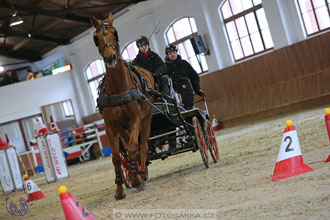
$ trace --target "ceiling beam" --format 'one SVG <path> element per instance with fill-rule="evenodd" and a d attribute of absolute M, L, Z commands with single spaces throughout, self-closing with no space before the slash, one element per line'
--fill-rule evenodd
<path fill-rule="evenodd" d="M 40 1 L 36 1 L 40 3 L 36 3 L 38 4 L 34 7 L 36 8 L 39 8 L 43 6 L 43 5 L 49 1 L 50 0 L 44 0 Z"/>
<path fill-rule="evenodd" d="M 65 15 L 61 14 L 61 16 L 59 13 L 69 11 L 65 9 L 64 9 L 52 11 L 48 10 L 32 8 L 20 5 L 14 4 L 13 5 L 14 8 L 19 11 L 19 16 L 24 17 L 24 16 L 41 15 L 49 17 L 52 17 L 63 20 L 68 20 L 76 22 L 85 24 L 89 26 L 90 24 L 90 18 L 81 16 L 75 15 L 71 13 L 66 13 Z M 10 4 L 9 4 L 5 1 L 0 1 L 0 7 L 2 8 L 6 8 L 11 10 Z M 11 18 L 11 14 L 6 16 L 1 16 L 0 19 L 6 19 Z"/>
<path fill-rule="evenodd" d="M 17 37 L 26 39 L 32 39 L 44 41 L 50 42 L 54 43 L 58 45 L 65 45 L 70 43 L 70 40 L 68 39 L 62 39 L 50 37 L 40 34 L 36 33 L 32 33 L 32 34 L 31 38 L 29 37 L 28 36 L 29 33 L 27 32 L 21 32 L 9 30 L 9 31 L 6 32 L 6 36 L 9 37 Z M 1 34 L 0 32 L 0 36 L 5 34 Z"/>
<path fill-rule="evenodd" d="M 19 51 L 15 51 L 9 50 L 0 46 L 0 55 L 17 59 L 32 61 L 37 61 L 42 59 L 42 57 L 38 52 L 29 50 Z"/>
<path fill-rule="evenodd" d="M 29 39 L 23 39 L 25 40 L 21 40 L 19 43 L 15 44 L 15 45 L 12 50 L 16 51 L 17 50 L 18 50 L 24 46 L 25 44 L 29 42 Z"/>
<path fill-rule="evenodd" d="M 20 11 L 19 15 L 22 17 L 25 16 L 37 15 L 41 15 L 51 17 L 53 17 L 64 20 L 70 20 L 76 22 L 78 22 L 90 25 L 90 18 L 77 15 L 69 12 L 87 9 L 91 9 L 108 7 L 121 6 L 119 5 L 127 6 L 131 4 L 135 4 L 139 2 L 146 1 L 148 0 L 127 0 L 129 1 L 124 1 L 120 2 L 107 4 L 97 5 L 81 7 L 73 7 L 67 8 L 63 7 L 63 9 L 57 10 L 50 10 L 38 9 L 24 6 L 16 4 L 12 4 L 15 9 Z M 0 7 L 2 8 L 6 8 L 11 10 L 11 8 L 10 4 L 6 1 L 0 1 Z M 9 18 L 12 16 L 10 15 L 6 16 L 1 16 L 0 19 L 4 19 Z M 62 13 L 65 12 L 65 15 L 59 15 L 59 13 Z"/>

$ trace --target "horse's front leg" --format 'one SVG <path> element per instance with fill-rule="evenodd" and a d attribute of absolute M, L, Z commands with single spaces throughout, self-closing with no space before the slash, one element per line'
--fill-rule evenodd
<path fill-rule="evenodd" d="M 141 166 L 141 173 L 140 171 L 141 178 L 143 182 L 142 187 L 140 187 L 140 190 L 144 190 L 144 182 L 146 179 L 146 163 L 148 156 L 149 149 L 148 146 L 148 142 L 150 134 L 151 123 L 152 113 L 152 112 L 151 109 L 147 116 L 143 119 L 142 124 L 141 131 L 140 148 Z"/>
<path fill-rule="evenodd" d="M 111 147 L 112 147 L 112 160 L 115 170 L 115 184 L 117 185 L 116 189 L 115 198 L 117 200 L 124 199 L 126 196 L 122 185 L 123 183 L 121 175 L 121 157 L 119 149 L 119 144 L 118 133 L 113 131 L 111 128 L 107 127 L 106 129 L 106 133 Z"/>
<path fill-rule="evenodd" d="M 137 119 L 130 126 L 130 139 L 128 145 L 127 151 L 128 155 L 129 173 L 131 183 L 133 187 L 138 187 L 141 185 L 141 181 L 139 176 L 138 173 L 138 167 L 137 165 L 139 157 L 139 145 L 138 141 L 140 130 L 141 124 L 141 120 Z"/>

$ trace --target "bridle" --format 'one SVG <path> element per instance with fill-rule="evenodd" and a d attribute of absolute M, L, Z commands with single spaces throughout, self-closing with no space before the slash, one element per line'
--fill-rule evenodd
<path fill-rule="evenodd" d="M 116 29 L 111 25 L 113 24 L 105 23 L 103 19 L 102 24 L 98 25 L 95 32 L 94 33 L 93 39 L 96 46 L 97 48 L 98 46 L 99 53 L 103 58 L 105 63 L 113 61 L 113 60 L 118 61 L 119 57 L 119 51 L 120 51 L 118 34 Z M 100 29 L 98 28 L 102 28 L 102 35 L 105 36 L 107 35 L 107 29 L 105 28 L 109 28 L 109 27 L 114 29 L 115 31 L 114 33 L 115 39 L 117 43 L 117 47 L 109 43 L 106 43 L 104 44 L 102 49 L 99 48 L 97 32 Z M 116 55 L 112 55 L 112 56 L 108 58 L 104 57 L 104 50 L 107 48 L 105 47 L 110 47 L 116 51 Z"/>

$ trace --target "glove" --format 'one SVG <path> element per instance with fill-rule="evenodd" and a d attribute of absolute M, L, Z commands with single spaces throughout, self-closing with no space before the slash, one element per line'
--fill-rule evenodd
<path fill-rule="evenodd" d="M 197 92 L 196 90 L 196 94 L 199 96 L 204 97 L 205 95 L 205 94 L 202 90 L 198 90 Z"/>

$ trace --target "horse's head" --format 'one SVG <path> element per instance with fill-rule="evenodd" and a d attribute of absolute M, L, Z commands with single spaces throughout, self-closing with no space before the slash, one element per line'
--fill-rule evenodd
<path fill-rule="evenodd" d="M 113 67 L 116 66 L 120 53 L 119 45 L 118 40 L 119 42 L 118 35 L 116 29 L 112 26 L 114 19 L 112 14 L 110 14 L 108 18 L 104 20 L 100 20 L 96 18 L 93 16 L 91 16 L 91 23 L 92 25 L 96 30 L 94 34 L 94 40 L 95 44 L 98 48 L 100 54 L 103 58 L 105 62 L 109 67 Z"/>

